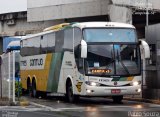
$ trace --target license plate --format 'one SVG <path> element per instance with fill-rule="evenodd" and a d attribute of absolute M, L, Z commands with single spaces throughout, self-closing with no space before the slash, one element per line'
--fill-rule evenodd
<path fill-rule="evenodd" d="M 119 89 L 112 89 L 111 92 L 113 94 L 117 94 L 121 93 L 121 90 Z"/>

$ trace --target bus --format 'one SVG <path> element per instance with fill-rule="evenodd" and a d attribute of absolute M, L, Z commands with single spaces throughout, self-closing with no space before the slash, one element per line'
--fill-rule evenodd
<path fill-rule="evenodd" d="M 133 95 L 140 94 L 141 90 L 142 79 L 141 70 L 141 55 L 143 54 L 145 58 L 149 57 L 149 48 L 148 44 L 144 41 L 140 41 L 138 40 L 135 27 L 129 24 L 120 23 L 112 22 L 84 22 L 78 23 L 66 23 L 53 26 L 46 29 L 40 33 L 27 36 L 21 40 L 21 48 L 20 52 L 21 56 L 20 61 L 20 75 L 23 89 L 30 91 L 33 97 L 36 97 L 43 92 L 64 95 L 69 102 L 73 102 L 78 101 L 79 97 L 102 97 L 111 96 L 114 102 L 121 102 L 124 95 Z"/>

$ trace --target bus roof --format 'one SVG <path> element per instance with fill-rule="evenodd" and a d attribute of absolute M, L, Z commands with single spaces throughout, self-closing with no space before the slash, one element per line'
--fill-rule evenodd
<path fill-rule="evenodd" d="M 82 29 L 83 28 L 99 27 L 108 27 L 123 28 L 135 28 L 133 25 L 124 23 L 112 22 L 85 22 L 81 23 L 77 23 L 73 24 L 73 27 L 78 27 Z"/>
<path fill-rule="evenodd" d="M 30 35 L 28 35 L 25 37 L 21 39 L 23 40 L 31 38 L 38 36 L 40 36 L 50 33 L 60 30 L 70 27 L 78 27 L 82 29 L 85 28 L 98 27 L 96 28 L 100 27 L 104 27 L 117 28 L 135 28 L 133 25 L 124 23 L 112 22 L 84 22 L 80 23 L 64 23 L 53 26 L 50 27 L 45 29 L 44 32 L 39 33 Z"/>
<path fill-rule="evenodd" d="M 53 30 L 49 30 L 51 31 L 40 32 L 40 33 L 28 35 L 22 38 L 21 40 L 23 40 L 35 37 L 40 36 L 44 36 L 42 35 L 48 34 L 54 32 Z"/>

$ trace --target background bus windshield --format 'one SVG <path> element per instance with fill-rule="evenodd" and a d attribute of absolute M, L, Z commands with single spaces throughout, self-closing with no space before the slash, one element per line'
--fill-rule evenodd
<path fill-rule="evenodd" d="M 85 38 L 86 42 L 137 42 L 137 38 L 135 33 L 135 29 L 131 29 L 127 28 L 123 29 L 117 28 L 97 28 L 93 29 L 92 27 L 92 29 L 88 28 L 89 29 L 84 29 L 83 36 L 84 34 L 84 40 Z"/>

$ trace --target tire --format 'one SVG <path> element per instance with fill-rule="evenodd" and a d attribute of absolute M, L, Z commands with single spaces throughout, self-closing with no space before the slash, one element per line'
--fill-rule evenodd
<path fill-rule="evenodd" d="M 32 87 L 30 81 L 27 81 L 27 93 L 31 98 L 32 96 Z"/>
<path fill-rule="evenodd" d="M 26 91 L 23 87 L 22 90 L 22 95 L 28 94 L 27 93 L 27 89 Z"/>
<path fill-rule="evenodd" d="M 37 98 L 38 97 L 38 93 L 36 89 L 36 85 L 35 81 L 33 81 L 32 86 L 32 95 L 31 93 L 32 97 Z"/>
<path fill-rule="evenodd" d="M 116 103 L 122 103 L 123 97 L 124 96 L 112 96 L 113 102 Z"/>
<path fill-rule="evenodd" d="M 47 93 L 45 92 L 40 92 L 39 95 L 43 98 L 47 98 Z"/>
<path fill-rule="evenodd" d="M 78 95 L 74 95 L 73 93 L 73 89 L 71 81 L 70 80 L 67 84 L 66 89 L 66 98 L 68 102 L 73 103 L 80 101 L 79 100 L 79 96 Z"/>

